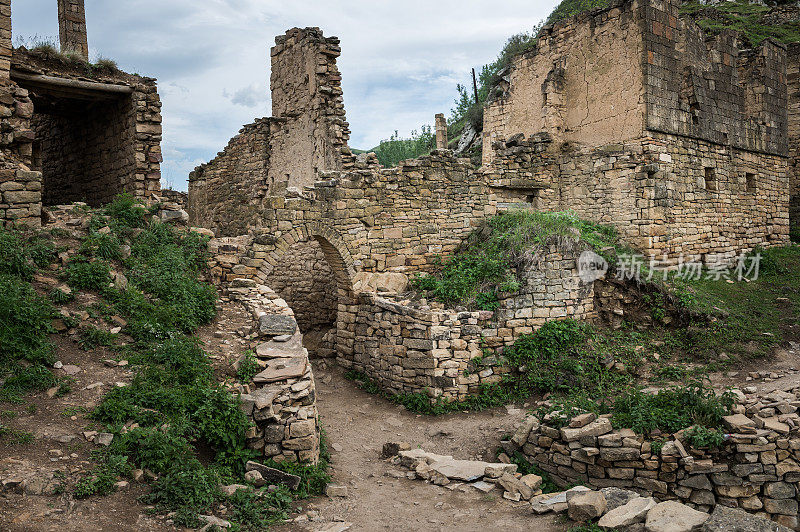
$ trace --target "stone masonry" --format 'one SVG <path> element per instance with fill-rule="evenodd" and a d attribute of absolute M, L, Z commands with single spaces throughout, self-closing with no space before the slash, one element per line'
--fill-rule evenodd
<path fill-rule="evenodd" d="M 737 399 L 733 414 L 724 418 L 726 441 L 720 448 L 702 449 L 692 447 L 685 431 L 671 435 L 660 435 L 660 445 L 628 429 L 613 429 L 613 417 L 582 414 L 567 420 L 564 428 L 557 428 L 559 416 L 556 412 L 541 419 L 531 417 L 521 425 L 506 446 L 508 451 L 520 451 L 527 460 L 548 472 L 559 485 L 581 483 L 596 488 L 614 488 L 631 489 L 664 500 L 678 500 L 705 512 L 717 505 L 743 509 L 769 518 L 794 530 L 800 529 L 798 502 L 800 498 L 800 425 L 796 412 L 800 389 L 778 390 L 759 396 L 754 389 L 736 390 Z"/>
<path fill-rule="evenodd" d="M 54 205 L 77 201 L 98 205 L 108 202 L 117 194 L 127 192 L 141 198 L 149 198 L 160 191 L 161 135 L 161 105 L 154 79 L 124 73 L 110 67 L 100 68 L 11 46 L 11 0 L 0 0 L 0 119 L 3 133 L 0 137 L 0 219 L 4 224 L 15 223 L 39 226 L 42 205 Z M 60 0 L 59 5 L 63 49 L 87 58 L 85 19 L 82 0 Z"/>

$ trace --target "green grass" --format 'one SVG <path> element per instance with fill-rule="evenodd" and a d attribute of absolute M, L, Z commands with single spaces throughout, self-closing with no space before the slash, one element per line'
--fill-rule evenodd
<path fill-rule="evenodd" d="M 725 30 L 733 30 L 743 37 L 746 45 L 757 46 L 767 38 L 773 38 L 781 42 L 788 44 L 800 42 L 800 21 L 790 21 L 775 25 L 768 17 L 772 14 L 773 8 L 767 5 L 756 4 L 746 0 L 735 0 L 712 5 L 695 2 L 688 2 L 681 7 L 681 13 L 695 20 L 703 29 L 712 34 L 717 34 Z"/>
<path fill-rule="evenodd" d="M 519 290 L 520 280 L 518 273 L 521 268 L 532 262 L 538 251 L 550 244 L 559 242 L 569 246 L 594 250 L 613 262 L 613 255 L 608 252 L 620 247 L 618 235 L 613 228 L 585 221 L 568 212 L 543 212 L 519 209 L 505 212 L 485 222 L 483 226 L 473 232 L 453 255 L 444 261 L 435 273 L 422 275 L 412 280 L 412 286 L 421 291 L 428 297 L 453 305 L 464 305 L 473 309 L 492 310 L 498 308 L 498 301 L 503 295 L 508 296 Z"/>
<path fill-rule="evenodd" d="M 207 239 L 197 234 L 184 232 L 150 219 L 150 211 L 128 196 L 121 196 L 105 209 L 87 212 L 92 216 L 88 237 L 83 240 L 80 253 L 61 272 L 72 288 L 92 291 L 99 299 L 86 309 L 93 319 L 107 319 L 117 314 L 128 322 L 123 332 L 132 340 L 125 345 L 116 345 L 117 335 L 89 326 L 82 328 L 79 338 L 84 349 L 110 345 L 128 361 L 134 374 L 130 386 L 113 388 L 87 416 L 115 436 L 110 446 L 94 452 L 95 468 L 71 488 L 76 499 L 110 494 L 119 479 L 128 476 L 133 468 L 148 469 L 159 476 L 142 500 L 159 511 L 175 512 L 174 521 L 179 526 L 197 527 L 197 514 L 218 512 L 221 504 L 230 508 L 228 516 L 240 530 L 256 530 L 286 518 L 294 499 L 320 493 L 327 481 L 327 458 L 316 464 L 272 464 L 300 475 L 305 481 L 295 494 L 283 488 L 273 493 L 266 488 L 226 497 L 217 491 L 220 483 L 243 483 L 245 461 L 259 458 L 245 444 L 250 422 L 240 409 L 240 399 L 215 380 L 211 363 L 194 331 L 215 318 L 217 297 L 213 286 L 200 280 L 207 263 Z M 36 295 L 28 281 L 38 266 L 24 233 L 0 233 L 0 284 L 6 296 L 0 303 L 0 322 L 10 325 L 0 329 L 0 368 L 4 382 L 0 394 L 17 400 L 27 391 L 59 385 L 58 396 L 71 391 L 70 380 L 57 380 L 49 369 L 54 359 L 48 336 L 54 312 L 48 301 Z M 112 268 L 128 277 L 127 286 L 110 286 Z M 21 438 L 9 429 L 1 428 L 0 439 L 15 442 Z M 130 244 L 131 256 L 124 259 L 119 251 L 122 244 Z M 76 415 L 79 409 L 66 409 L 63 415 Z M 122 432 L 134 421 L 138 427 Z"/>
<path fill-rule="evenodd" d="M 770 354 L 773 347 L 785 339 L 793 326 L 800 325 L 797 312 L 800 304 L 800 246 L 792 245 L 784 247 L 762 250 L 762 268 L 758 279 L 750 282 L 738 281 L 729 283 L 722 279 L 714 280 L 683 281 L 678 284 L 678 288 L 683 291 L 688 307 L 702 313 L 716 314 L 720 318 L 707 327 L 696 325 L 675 333 L 698 360 L 714 361 L 721 352 L 743 359 L 759 358 Z"/>

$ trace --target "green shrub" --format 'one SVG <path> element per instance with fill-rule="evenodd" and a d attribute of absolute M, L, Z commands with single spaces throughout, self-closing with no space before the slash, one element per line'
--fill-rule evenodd
<path fill-rule="evenodd" d="M 160 511 L 178 511 L 174 519 L 176 524 L 183 526 L 194 528 L 199 524 L 198 514 L 208 512 L 213 504 L 220 496 L 218 488 L 220 478 L 215 470 L 204 468 L 199 462 L 195 461 L 191 463 L 176 464 L 157 480 L 153 484 L 151 492 L 142 499 L 146 502 L 155 505 Z"/>
<path fill-rule="evenodd" d="M 77 256 L 68 264 L 66 271 L 67 282 L 73 289 L 84 289 L 100 291 L 106 289 L 111 282 L 110 273 L 110 267 L 107 262 L 100 260 L 91 261 L 85 257 Z"/>
<path fill-rule="evenodd" d="M 646 434 L 655 430 L 669 433 L 673 433 L 696 424 L 708 428 L 716 428 L 721 426 L 723 417 L 729 414 L 735 400 L 729 391 L 717 398 L 713 389 L 705 386 L 702 382 L 694 381 L 683 387 L 677 387 L 661 390 L 655 394 L 649 394 L 636 390 L 621 395 L 614 401 L 612 422 L 619 427 L 629 428 L 640 434 Z"/>
<path fill-rule="evenodd" d="M 81 330 L 79 343 L 84 350 L 90 350 L 99 346 L 110 347 L 116 344 L 117 335 L 110 332 L 101 330 L 93 326 L 89 326 Z"/>
<path fill-rule="evenodd" d="M 145 217 L 148 212 L 146 208 L 135 198 L 131 195 L 126 193 L 117 196 L 110 204 L 105 207 L 104 212 L 118 228 L 141 228 L 147 226 L 147 221 Z"/>
<path fill-rule="evenodd" d="M 592 389 L 602 382 L 607 371 L 599 359 L 597 354 L 584 348 L 591 334 L 589 326 L 571 319 L 560 321 L 549 321 L 533 334 L 520 336 L 515 343 L 503 352 L 509 364 L 517 373 L 513 385 L 518 396 L 529 395 L 537 391 L 548 392 L 577 389 Z"/>
<path fill-rule="evenodd" d="M 411 137 L 406 139 L 399 137 L 397 130 L 388 140 L 381 141 L 379 145 L 370 151 L 374 152 L 381 164 L 386 167 L 393 167 L 397 166 L 399 162 L 410 159 L 415 159 L 421 156 L 429 154 L 435 146 L 435 136 L 430 126 L 421 126 L 420 132 L 412 131 Z"/>
<path fill-rule="evenodd" d="M 546 22 L 547 25 L 552 24 L 560 20 L 574 16 L 587 11 L 606 8 L 610 6 L 611 0 L 563 0 L 549 16 Z"/>
<path fill-rule="evenodd" d="M 727 440 L 725 434 L 715 429 L 709 429 L 703 426 L 698 425 L 690 428 L 684 433 L 689 443 L 694 447 L 698 449 L 715 449 L 724 445 Z"/>
<path fill-rule="evenodd" d="M 255 375 L 259 373 L 261 369 L 253 352 L 251 351 L 247 351 L 240 361 L 240 363 L 237 372 L 237 378 L 240 382 L 245 384 L 250 382 Z"/>
<path fill-rule="evenodd" d="M 82 244 L 79 251 L 83 256 L 92 257 L 109 260 L 118 260 L 121 256 L 120 242 L 115 233 L 102 233 L 94 232 L 89 234 Z"/>
<path fill-rule="evenodd" d="M 594 249 L 613 263 L 614 255 L 608 252 L 608 248 L 615 249 L 618 245 L 618 235 L 613 228 L 580 220 L 574 214 L 566 212 L 549 213 L 519 209 L 515 209 L 501 214 L 489 220 L 469 236 L 461 247 L 433 274 L 419 276 L 411 281 L 412 288 L 423 291 L 427 296 L 449 304 L 460 304 L 484 310 L 495 310 L 499 294 L 516 292 L 520 286 L 519 271 L 524 269 L 544 246 L 557 242 L 570 242 L 574 245 Z"/>

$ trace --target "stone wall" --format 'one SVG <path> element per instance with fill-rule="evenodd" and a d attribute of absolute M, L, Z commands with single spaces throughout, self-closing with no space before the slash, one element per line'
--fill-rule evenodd
<path fill-rule="evenodd" d="M 88 60 L 89 51 L 85 13 L 84 0 L 58 0 L 59 38 L 60 36 L 61 51 L 65 53 L 74 53 Z"/>
<path fill-rule="evenodd" d="M 542 30 L 537 50 L 517 56 L 484 113 L 484 165 L 494 160 L 493 141 L 520 133 L 529 136 L 541 131 L 547 132 L 559 143 L 568 142 L 595 147 L 614 142 L 624 142 L 657 132 L 694 138 L 733 148 L 776 155 L 787 155 L 787 120 L 786 47 L 769 39 L 755 50 L 738 50 L 734 33 L 724 33 L 717 37 L 707 36 L 693 21 L 679 17 L 679 1 L 623 0 L 606 9 L 587 12 L 560 21 Z"/>
<path fill-rule="evenodd" d="M 296 462 L 305 461 L 316 463 L 319 457 L 320 430 L 313 373 L 308 360 L 308 352 L 302 347 L 302 336 L 298 329 L 292 311 L 274 291 L 267 287 L 245 279 L 234 279 L 225 290 L 225 295 L 235 301 L 240 301 L 251 314 L 256 325 L 256 336 L 259 342 L 255 349 L 261 369 L 241 396 L 243 410 L 255 423 L 247 435 L 247 446 L 268 459 Z"/>
<path fill-rule="evenodd" d="M 84 200 L 94 205 L 108 201 L 117 193 L 126 191 L 144 199 L 160 190 L 161 134 L 161 105 L 154 80 L 110 70 L 88 74 L 85 67 L 11 47 L 11 0 L 0 0 L 0 135 L 0 192 L 4 193 L 0 207 L 0 221 L 5 224 L 11 223 L 40 224 L 42 198 L 48 205 Z M 65 13 L 82 13 L 82 1 L 64 0 L 58 7 Z"/>
<path fill-rule="evenodd" d="M 800 529 L 798 518 L 798 501 L 800 497 L 800 430 L 795 405 L 800 394 L 800 388 L 789 391 L 776 391 L 762 396 L 738 391 L 739 403 L 734 410 L 739 413 L 726 417 L 726 443 L 719 449 L 697 449 L 690 445 L 685 432 L 662 436 L 665 441 L 660 450 L 650 441 L 628 429 L 613 429 L 613 417 L 584 414 L 567 421 L 568 425 L 559 429 L 551 426 L 554 418 L 530 418 L 520 426 L 509 444 L 510 450 L 520 450 L 527 460 L 548 472 L 559 485 L 579 483 L 598 488 L 612 487 L 633 489 L 663 500 L 675 499 L 706 512 L 718 504 L 761 514 L 796 530 Z"/>
<path fill-rule="evenodd" d="M 537 50 L 517 57 L 498 89 L 484 112 L 483 145 L 483 162 L 488 165 L 494 158 L 492 142 L 521 132 L 527 136 L 546 131 L 558 142 L 573 142 L 595 146 L 632 139 L 641 135 L 645 110 L 643 73 L 641 63 L 644 50 L 638 2 L 626 2 L 620 6 L 597 12 L 586 13 L 542 30 Z"/>
<path fill-rule="evenodd" d="M 566 151 L 553 145 L 551 136 L 539 134 L 526 139 L 521 135 L 495 141 L 496 162 L 483 170 L 500 195 L 510 199 L 526 197 L 539 210 L 573 210 L 579 217 L 617 227 L 624 240 L 644 254 L 666 259 L 666 265 L 673 265 L 681 259 L 709 262 L 727 260 L 744 250 L 788 243 L 789 222 L 788 217 L 789 203 L 785 157 L 755 153 L 686 137 L 659 134 L 624 143 Z"/>
<path fill-rule="evenodd" d="M 461 312 L 382 296 L 372 293 L 362 293 L 354 313 L 339 313 L 339 327 L 355 336 L 351 351 L 339 348 L 337 361 L 342 366 L 365 374 L 393 393 L 427 393 L 434 397 L 460 399 L 477 392 L 481 384 L 497 383 L 509 371 L 501 357 L 489 357 L 482 359 L 479 366 L 474 366 L 474 360 L 484 355 L 484 348 L 500 349 L 511 344 L 522 334 L 529 334 L 550 320 L 568 318 L 582 320 L 595 318 L 593 285 L 582 283 L 577 273 L 577 259 L 582 247 L 566 244 L 548 246 L 537 261 L 524 268 L 519 292 L 502 298 L 496 311 Z"/>
<path fill-rule="evenodd" d="M 680 1 L 662 1 L 644 2 L 641 10 L 644 27 L 645 60 L 643 66 L 647 107 L 646 130 L 686 136 L 740 149 L 785 156 L 787 148 L 787 121 L 786 46 L 769 39 L 753 50 L 741 50 L 737 47 L 735 34 L 727 31 L 713 38 L 707 35 L 692 20 L 679 17 Z"/>
<path fill-rule="evenodd" d="M 788 139 L 789 161 L 790 209 L 790 222 L 793 230 L 800 226 L 800 44 L 788 45 L 787 54 L 787 82 L 789 106 L 788 111 Z"/>
<path fill-rule="evenodd" d="M 337 284 L 330 267 L 318 242 L 313 241 L 294 243 L 284 255 L 284 260 L 273 269 L 267 279 L 268 285 L 285 299 L 296 316 L 301 331 L 305 334 L 311 331 L 335 327 L 338 302 Z"/>

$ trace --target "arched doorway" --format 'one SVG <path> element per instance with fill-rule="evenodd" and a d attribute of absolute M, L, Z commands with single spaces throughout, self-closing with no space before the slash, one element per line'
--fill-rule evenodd
<path fill-rule="evenodd" d="M 328 228 L 305 227 L 300 231 L 294 231 L 277 242 L 270 258 L 262 269 L 263 282 L 277 292 L 293 310 L 310 358 L 333 357 L 345 350 L 352 349 L 352 335 L 346 331 L 349 321 L 344 318 L 348 313 L 354 312 L 355 296 L 353 290 L 353 280 L 355 273 L 350 255 L 340 238 Z"/>

